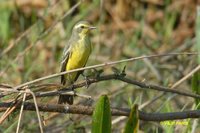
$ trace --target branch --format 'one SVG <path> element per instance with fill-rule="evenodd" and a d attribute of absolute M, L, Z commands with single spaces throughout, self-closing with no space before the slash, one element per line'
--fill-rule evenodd
<path fill-rule="evenodd" d="M 73 89 L 76 89 L 87 85 L 91 85 L 91 84 L 103 81 L 112 80 L 117 80 L 122 81 L 129 84 L 138 86 L 142 88 L 143 89 L 150 89 L 164 92 L 168 92 L 177 94 L 194 98 L 196 98 L 200 99 L 200 95 L 195 94 L 187 91 L 182 89 L 169 89 L 171 88 L 155 85 L 149 84 L 142 82 L 137 81 L 123 76 L 122 75 L 112 74 L 111 75 L 107 75 L 94 78 L 90 78 L 83 82 L 77 84 L 73 84 Z M 68 92 L 69 94 L 72 93 L 67 91 L 71 91 L 72 86 L 67 86 L 69 87 L 62 87 L 65 89 L 61 89 L 58 91 L 40 92 L 36 92 L 35 95 L 37 97 L 53 96 L 61 94 L 61 92 Z M 60 86 L 59 84 L 57 88 L 61 87 Z M 181 90 L 182 90 L 182 91 L 178 91 Z M 55 85 L 54 86 L 55 88 Z"/>
<path fill-rule="evenodd" d="M 112 66 L 118 64 L 126 62 L 129 62 L 142 59 L 147 58 L 151 58 L 163 56 L 167 56 L 180 55 L 198 55 L 198 53 L 170 53 L 166 54 L 158 54 L 154 55 L 142 56 L 126 59 L 117 61 L 113 61 L 100 64 L 86 67 L 75 69 L 68 71 L 63 72 L 54 74 L 40 78 L 24 83 L 13 88 L 15 89 L 19 89 L 25 86 L 29 85 L 45 80 L 57 77 L 63 75 L 75 72 L 80 71 L 91 69 L 102 67 L 108 66 Z"/>
<path fill-rule="evenodd" d="M 174 120 L 192 118 L 200 118 L 200 110 L 189 110 L 191 111 L 187 111 L 168 113 L 148 113 L 141 111 L 139 111 L 139 118 L 140 120 L 151 121 L 157 121 Z M 92 115 L 93 109 L 94 108 L 90 106 L 74 105 L 68 105 L 50 104 L 38 104 L 38 107 L 40 111 L 47 112 L 67 113 L 76 114 L 88 115 Z M 112 116 L 129 116 L 130 110 L 131 109 L 125 108 L 112 108 L 111 110 Z M 35 111 L 35 107 L 34 103 L 26 102 L 24 104 L 24 110 Z M 13 103 L 0 103 L 0 110 L 1 112 L 5 110 Z M 20 103 L 17 107 L 17 109 L 20 109 L 20 105 L 21 107 Z"/>
<path fill-rule="evenodd" d="M 30 90 L 32 88 L 41 88 L 39 92 L 35 92 L 35 96 L 38 97 L 42 97 L 53 96 L 62 94 L 66 94 L 78 96 L 74 91 L 71 91 L 72 86 L 74 90 L 78 88 L 84 87 L 84 86 L 103 81 L 112 80 L 118 80 L 129 84 L 138 86 L 143 89 L 150 89 L 164 92 L 168 92 L 177 94 L 194 98 L 196 98 L 200 99 L 200 95 L 192 93 L 182 89 L 172 89 L 170 88 L 157 85 L 149 84 L 130 79 L 131 78 L 123 77 L 126 75 L 120 74 L 110 74 L 112 75 L 108 75 L 92 78 L 86 79 L 88 80 L 77 84 L 74 84 L 71 86 L 62 86 L 59 84 L 44 84 L 29 86 Z M 24 91 L 7 88 L 1 88 L 0 86 L 0 91 L 10 91 L 16 93 L 22 92 Z M 54 91 L 47 91 L 43 92 L 41 91 L 45 88 L 46 91 L 49 88 L 53 89 L 51 88 L 54 87 Z M 32 98 L 31 96 L 27 96 L 27 99 L 31 99 Z M 7 95 L 0 95 L 2 97 Z M 182 91 L 179 91 L 180 90 Z"/>

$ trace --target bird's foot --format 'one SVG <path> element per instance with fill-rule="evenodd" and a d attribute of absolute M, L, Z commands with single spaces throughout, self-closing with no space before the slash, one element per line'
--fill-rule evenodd
<path fill-rule="evenodd" d="M 89 84 L 90 85 L 88 76 L 86 76 L 83 74 L 82 74 L 86 82 L 85 83 L 85 87 L 88 88 L 89 88 Z"/>

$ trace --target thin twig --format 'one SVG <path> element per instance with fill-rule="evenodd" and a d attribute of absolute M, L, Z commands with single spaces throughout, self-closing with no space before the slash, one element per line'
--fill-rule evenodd
<path fill-rule="evenodd" d="M 144 58 L 143 62 L 144 60 L 144 62 L 150 69 L 159 81 L 163 80 L 162 79 L 162 77 L 158 71 L 152 63 L 148 58 Z"/>
<path fill-rule="evenodd" d="M 6 110 L 2 116 L 0 118 L 0 124 L 2 124 L 5 119 L 16 109 L 16 106 L 21 102 L 17 102 L 18 98 L 20 97 L 21 93 L 19 93 L 19 94 L 14 100 L 10 102 L 11 104 L 12 105 L 8 108 Z"/>
<path fill-rule="evenodd" d="M 92 99 L 92 97 L 88 95 L 86 95 L 75 93 L 76 96 L 81 97 L 87 99 Z"/>
<path fill-rule="evenodd" d="M 16 109 L 16 106 L 12 106 L 12 107 L 7 108 L 3 115 L 1 116 L 0 120 L 0 124 L 2 124 L 7 117 Z M 16 103 L 15 105 L 17 105 Z"/>
<path fill-rule="evenodd" d="M 16 133 L 19 133 L 19 131 L 21 120 L 24 107 L 24 103 L 26 98 L 26 93 L 24 93 L 21 107 L 19 117 L 17 126 Z"/>
<path fill-rule="evenodd" d="M 181 83 L 190 77 L 195 73 L 200 70 L 200 65 L 198 65 L 198 66 L 185 76 L 178 81 L 172 86 L 169 88 L 174 88 L 181 84 Z"/>
<path fill-rule="evenodd" d="M 163 93 L 162 93 L 150 100 L 146 102 L 139 106 L 139 109 L 142 109 L 148 106 L 156 101 L 166 94 L 164 91 Z"/>
<path fill-rule="evenodd" d="M 38 106 L 35 95 L 34 94 L 29 88 L 27 91 L 27 92 L 31 94 L 33 98 L 34 102 L 34 104 L 36 111 L 39 123 L 40 131 L 42 133 L 44 133 L 43 128 L 43 123 L 42 123 L 40 115 Z"/>
<path fill-rule="evenodd" d="M 119 117 L 115 118 L 117 119 L 112 120 L 112 125 L 116 124 L 121 121 L 127 118 L 126 116 L 121 116 Z"/>

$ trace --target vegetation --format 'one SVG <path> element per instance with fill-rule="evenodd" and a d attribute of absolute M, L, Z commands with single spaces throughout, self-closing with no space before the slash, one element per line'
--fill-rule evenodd
<path fill-rule="evenodd" d="M 81 106 L 90 106 L 94 107 L 101 100 L 109 101 L 109 107 L 132 109 L 129 117 L 123 117 L 129 115 L 111 116 L 111 122 L 111 132 L 134 131 L 134 129 L 128 128 L 131 124 L 133 118 L 137 123 L 136 127 L 139 126 L 139 131 L 146 132 L 200 132 L 199 119 L 188 119 L 158 122 L 158 120 L 150 121 L 142 120 L 138 121 L 137 116 L 133 117 L 132 113 L 138 113 L 137 108 L 141 111 L 149 113 L 162 113 L 179 112 L 199 109 L 199 101 L 198 96 L 190 97 L 186 95 L 178 95 L 174 92 L 170 93 L 150 89 L 119 80 L 105 80 L 101 81 L 99 77 L 113 75 L 119 77 L 137 81 L 143 85 L 155 85 L 181 92 L 199 94 L 200 68 L 200 8 L 196 5 L 199 3 L 192 0 L 183 0 L 179 1 L 167 0 L 162 1 L 150 0 L 109 0 L 105 1 L 101 0 L 85 0 L 81 1 L 61 0 L 34 0 L 30 1 L 18 0 L 0 0 L 0 89 L 14 87 L 33 80 L 60 72 L 60 65 L 63 48 L 70 36 L 73 25 L 80 20 L 89 20 L 98 30 L 91 32 L 91 41 L 93 45 L 93 51 L 88 61 L 87 66 L 89 66 L 136 57 L 148 55 L 154 55 L 157 57 L 144 58 L 116 64 L 112 66 L 108 65 L 94 69 L 89 69 L 84 71 L 84 75 L 87 75 L 89 79 L 89 84 L 94 78 L 100 81 L 92 83 L 87 87 L 76 87 L 77 96 L 75 98 L 75 104 L 69 109 Z M 51 112 L 46 111 L 40 112 L 45 132 L 84 132 L 95 131 L 92 126 L 95 123 L 91 112 L 86 115 L 78 114 L 70 114 L 62 113 L 61 106 L 57 106 L 58 95 L 53 96 L 37 97 L 37 104 L 49 104 L 56 105 L 50 107 L 57 107 L 57 111 Z M 5 111 L 2 103 L 7 103 L 15 99 L 18 94 L 0 90 L 0 111 L 1 119 L 0 132 L 15 132 L 18 125 L 20 110 L 16 109 L 2 122 L 2 117 Z M 36 111 L 23 111 L 19 132 L 39 132 L 39 127 Z M 25 86 L 35 93 L 55 90 L 56 88 L 60 88 L 60 76 L 55 77 Z M 76 83 L 85 83 L 85 77 L 80 76 Z M 33 99 L 27 97 L 22 93 L 21 98 L 26 97 L 27 101 L 33 103 Z M 168 54 L 168 56 L 161 56 L 161 54 Z M 177 53 L 172 55 L 168 53 Z"/>

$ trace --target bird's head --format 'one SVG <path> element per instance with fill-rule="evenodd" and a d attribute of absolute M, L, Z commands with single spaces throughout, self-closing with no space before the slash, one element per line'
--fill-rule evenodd
<path fill-rule="evenodd" d="M 81 21 L 77 23 L 73 28 L 73 33 L 79 35 L 79 37 L 82 37 L 87 35 L 87 33 L 88 35 L 90 31 L 94 29 L 96 29 L 96 27 L 92 26 L 89 22 L 85 21 Z"/>

